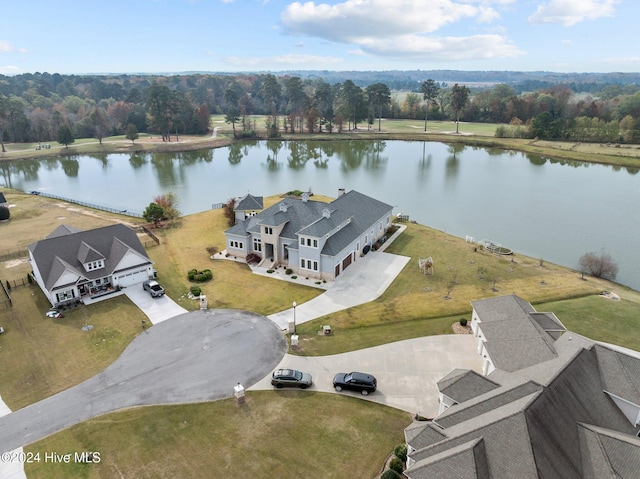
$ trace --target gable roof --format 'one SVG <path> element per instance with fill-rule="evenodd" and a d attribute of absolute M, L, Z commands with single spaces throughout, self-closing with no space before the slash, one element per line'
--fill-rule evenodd
<path fill-rule="evenodd" d="M 498 297 L 485 299 L 471 303 L 480 321 L 478 326 L 486 340 L 484 346 L 490 356 L 495 367 L 504 371 L 513 372 L 557 357 L 554 345 L 557 336 L 566 330 L 560 321 L 551 313 L 540 313 L 535 310 L 532 305 L 516 295 L 507 295 Z"/>
<path fill-rule="evenodd" d="M 490 478 L 507 478 L 516 477 L 524 479 L 598 477 L 635 478 L 640 467 L 640 439 L 635 437 L 635 428 L 604 391 L 606 384 L 627 396 L 636 394 L 634 380 L 626 378 L 640 365 L 640 360 L 570 333 L 569 337 L 557 342 L 558 357 L 551 360 L 552 375 L 547 383 L 541 384 L 526 379 L 531 373 L 535 376 L 544 363 L 512 373 L 501 371 L 490 379 L 505 384 L 449 408 L 436 418 L 431 425 L 407 428 L 405 435 L 408 444 L 417 449 L 409 455 L 416 462 L 404 472 L 411 479 L 439 477 L 445 462 L 450 461 L 452 470 L 460 466 L 460 446 L 482 438 Z M 452 477 L 463 479 L 479 477 L 476 469 L 469 468 Z M 465 377 L 457 370 L 443 385 L 448 386 L 451 379 Z M 433 459 L 438 454 L 438 465 Z"/>
<path fill-rule="evenodd" d="M 275 227 L 284 225 L 280 236 L 293 241 L 297 240 L 297 235 L 301 234 L 320 238 L 333 231 L 332 235 L 326 241 L 321 253 L 333 256 L 341 251 L 375 222 L 393 209 L 391 206 L 353 190 L 340 196 L 330 203 L 294 198 L 287 198 L 244 221 L 237 224 L 225 231 L 226 234 L 242 236 L 248 236 L 252 233 L 260 233 L 260 225 Z M 288 249 L 294 249 L 298 245 L 291 244 Z M 328 214 L 323 214 L 324 210 L 328 210 Z"/>
<path fill-rule="evenodd" d="M 263 210 L 263 196 L 254 196 L 248 193 L 246 195 L 239 199 L 236 203 L 234 207 L 234 211 Z"/>
<path fill-rule="evenodd" d="M 496 383 L 472 370 L 455 369 L 441 380 L 437 382 L 439 392 L 459 403 L 467 401 L 499 387 L 499 384 Z"/>
<path fill-rule="evenodd" d="M 133 230 L 122 224 L 116 224 L 108 226 L 86 231 L 82 231 L 68 226 L 56 228 L 47 238 L 29 245 L 29 249 L 46 286 L 49 291 L 66 271 L 71 271 L 79 276 L 90 280 L 112 275 L 119 263 L 130 250 L 141 257 L 143 263 L 152 263 L 137 236 Z M 105 259 L 104 268 L 89 271 L 85 271 L 82 260 L 95 261 L 88 258 Z"/>

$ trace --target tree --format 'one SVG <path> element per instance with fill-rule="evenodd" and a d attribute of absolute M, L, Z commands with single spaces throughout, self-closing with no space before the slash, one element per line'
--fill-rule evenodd
<path fill-rule="evenodd" d="M 369 85 L 366 89 L 367 96 L 371 104 L 377 106 L 378 112 L 378 130 L 381 131 L 381 125 L 382 107 L 388 104 L 391 100 L 391 93 L 387 85 L 382 83 L 374 83 L 376 84 Z"/>
<path fill-rule="evenodd" d="M 232 123 L 233 133 L 235 139 L 236 135 L 235 125 L 240 119 L 239 96 L 235 88 L 230 87 L 225 90 L 224 98 L 226 105 L 225 123 Z"/>
<path fill-rule="evenodd" d="M 260 88 L 260 96 L 262 97 L 267 113 L 271 113 L 277 116 L 278 110 L 278 106 L 282 93 L 282 89 L 276 78 L 273 74 L 267 74 L 264 79 Z"/>
<path fill-rule="evenodd" d="M 422 94 L 423 92 L 423 99 L 425 100 L 426 104 L 425 120 L 424 131 L 427 131 L 428 112 L 429 112 L 431 102 L 437 102 L 438 95 L 440 90 L 440 88 L 433 79 L 429 79 L 422 82 L 421 89 Z"/>
<path fill-rule="evenodd" d="M 618 271 L 618 267 L 611 255 L 603 251 L 602 250 L 599 254 L 594 252 L 585 253 L 579 260 L 579 267 L 583 278 L 585 273 L 597 278 L 604 278 L 613 280 L 616 278 Z"/>
<path fill-rule="evenodd" d="M 170 141 L 170 132 L 172 125 L 172 120 L 175 108 L 172 99 L 172 93 L 168 87 L 154 83 L 149 89 L 148 93 L 147 108 L 147 113 L 149 117 L 149 121 L 150 127 L 161 133 L 163 141 Z"/>
<path fill-rule="evenodd" d="M 98 139 L 100 144 L 102 144 L 102 139 L 107 135 L 109 128 L 108 123 L 106 117 L 102 113 L 99 108 L 96 107 L 90 115 L 89 120 L 94 137 Z"/>
<path fill-rule="evenodd" d="M 462 86 L 456 83 L 451 90 L 451 107 L 455 113 L 456 123 L 456 133 L 459 133 L 459 116 L 460 110 L 464 109 L 469 102 L 470 92 L 469 88 L 464 85 Z"/>
<path fill-rule="evenodd" d="M 139 138 L 138 130 L 136 126 L 131 123 L 127 125 L 126 133 L 126 137 L 127 139 L 132 141 L 132 144 L 134 144 L 135 140 Z"/>
<path fill-rule="evenodd" d="M 143 218 L 149 223 L 153 222 L 157 228 L 159 222 L 164 218 L 164 211 L 162 207 L 158 203 L 152 202 L 148 206 L 143 213 Z"/>
<path fill-rule="evenodd" d="M 227 222 L 230 227 L 235 225 L 236 220 L 235 213 L 235 209 L 236 201 L 233 197 L 224 204 L 223 209 L 223 213 L 227 220 Z"/>
<path fill-rule="evenodd" d="M 178 209 L 178 199 L 176 193 L 170 192 L 157 197 L 153 200 L 163 209 L 164 214 L 164 218 L 172 222 L 181 215 Z"/>
<path fill-rule="evenodd" d="M 66 123 L 59 126 L 57 133 L 57 141 L 59 144 L 63 144 L 67 149 L 69 144 L 74 144 L 75 139 L 70 127 Z"/>
<path fill-rule="evenodd" d="M 7 118 L 7 99 L 0 92 L 0 141 L 2 152 L 6 152 L 4 141 L 4 131 L 6 127 L 7 123 L 6 116 Z"/>

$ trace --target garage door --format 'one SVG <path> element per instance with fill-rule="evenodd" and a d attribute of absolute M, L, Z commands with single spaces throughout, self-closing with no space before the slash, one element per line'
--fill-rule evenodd
<path fill-rule="evenodd" d="M 352 260 L 352 256 L 350 253 L 349 256 L 345 257 L 342 262 L 342 269 L 343 271 L 351 264 Z"/>
<path fill-rule="evenodd" d="M 146 269 L 143 270 L 125 273 L 118 274 L 117 277 L 118 281 L 118 285 L 122 287 L 126 287 L 132 285 L 141 283 L 148 279 L 148 274 Z"/>

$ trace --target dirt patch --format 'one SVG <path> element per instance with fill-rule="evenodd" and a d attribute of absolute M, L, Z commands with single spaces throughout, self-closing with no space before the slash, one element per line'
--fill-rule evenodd
<path fill-rule="evenodd" d="M 459 322 L 456 322 L 452 324 L 452 328 L 455 334 L 472 334 L 472 330 L 468 322 L 466 326 L 462 326 Z"/>

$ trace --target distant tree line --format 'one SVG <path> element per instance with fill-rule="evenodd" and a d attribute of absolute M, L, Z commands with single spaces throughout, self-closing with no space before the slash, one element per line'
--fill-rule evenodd
<path fill-rule="evenodd" d="M 547 82 L 543 88 L 524 92 L 505 82 L 487 87 L 468 86 L 461 82 L 453 85 L 428 78 L 420 82 L 412 81 L 410 89 L 394 93 L 389 85 L 370 76 L 366 86 L 360 73 L 358 84 L 350 79 L 331 84 L 320 77 L 265 74 L 116 75 L 112 76 L 35 73 L 12 76 L 0 76 L 0 142 L 24 142 L 62 140 L 66 146 L 76 138 L 96 138 L 101 142 L 104 137 L 121 134 L 135 142 L 138 133 L 154 133 L 168 142 L 182 134 L 204 134 L 210 129 L 210 114 L 223 114 L 237 137 L 254 137 L 257 131 L 266 132 L 268 137 L 276 137 L 283 133 L 328 133 L 367 128 L 382 129 L 381 118 L 423 120 L 427 129 L 427 119 L 499 123 L 496 136 L 553 139 L 590 142 L 640 142 L 640 87 L 636 84 L 609 84 L 591 93 L 576 93 L 579 83 L 560 84 Z M 257 125 L 253 115 L 265 115 L 265 123 Z M 592 90 L 598 83 L 586 84 Z"/>

